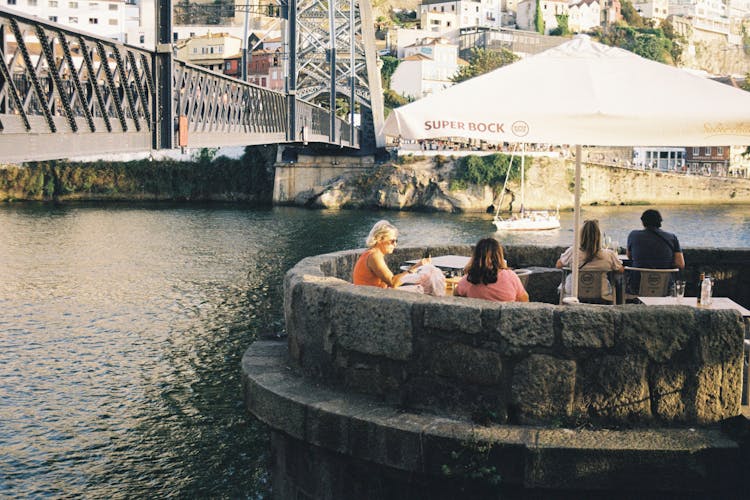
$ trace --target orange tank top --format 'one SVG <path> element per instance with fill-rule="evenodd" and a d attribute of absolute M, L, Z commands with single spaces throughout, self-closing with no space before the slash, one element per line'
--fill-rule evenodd
<path fill-rule="evenodd" d="M 369 249 L 360 256 L 353 269 L 352 280 L 355 285 L 359 285 L 374 286 L 382 288 L 388 288 L 388 284 L 381 279 L 371 271 L 367 264 L 368 259 L 372 252 L 372 249 Z"/>

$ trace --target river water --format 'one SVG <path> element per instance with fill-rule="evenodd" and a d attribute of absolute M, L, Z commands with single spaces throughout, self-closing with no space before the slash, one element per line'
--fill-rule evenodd
<path fill-rule="evenodd" d="M 85 204 L 61 206 L 26 204 L 0 206 L 0 489 L 1 498 L 168 498 L 172 497 L 261 498 L 268 494 L 268 436 L 265 428 L 244 413 L 240 384 L 240 358 L 255 337 L 283 333 L 282 282 L 283 273 L 305 256 L 363 246 L 368 229 L 380 218 L 388 218 L 401 229 L 401 246 L 471 243 L 494 233 L 489 214 L 466 215 L 351 211 L 314 211 L 292 208 L 257 208 L 229 205 L 183 205 Z M 745 207 L 661 207 L 667 229 L 677 233 L 683 246 L 750 247 L 750 211 Z M 624 245 L 628 230 L 638 227 L 642 207 L 593 207 L 584 209 L 583 217 L 600 219 L 603 230 Z M 572 238 L 572 213 L 563 213 L 561 231 L 500 237 L 507 244 L 568 245 Z"/>

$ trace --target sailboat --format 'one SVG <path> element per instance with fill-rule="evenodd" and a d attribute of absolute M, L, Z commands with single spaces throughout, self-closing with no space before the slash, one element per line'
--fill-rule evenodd
<path fill-rule="evenodd" d="M 522 144 L 521 161 L 521 208 L 519 214 L 513 215 L 509 218 L 503 218 L 499 215 L 506 190 L 507 183 L 510 175 L 506 174 L 505 182 L 503 186 L 502 195 L 494 216 L 493 222 L 496 227 L 497 231 L 538 231 L 560 229 L 559 212 L 559 207 L 553 212 L 545 210 L 526 211 L 524 203 L 525 171 L 525 144 Z M 512 167 L 512 156 L 509 169 Z"/>

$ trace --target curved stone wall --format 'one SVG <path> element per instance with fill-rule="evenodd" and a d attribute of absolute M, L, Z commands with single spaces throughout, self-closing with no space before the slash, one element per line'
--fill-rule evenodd
<path fill-rule="evenodd" d="M 291 365 L 306 374 L 334 387 L 369 394 L 407 408 L 469 416 L 475 421 L 521 424 L 574 425 L 588 423 L 632 426 L 711 423 L 739 414 L 742 380 L 743 324 L 737 312 L 704 310 L 686 307 L 588 306 L 565 307 L 542 302 L 555 302 L 559 271 L 536 267 L 527 287 L 534 303 L 506 304 L 454 297 L 432 297 L 400 291 L 354 286 L 347 281 L 361 249 L 305 258 L 285 276 L 285 311 Z M 513 268 L 550 264 L 560 255 L 560 248 L 506 247 L 509 263 Z M 400 249 L 388 260 L 394 269 L 403 260 L 420 257 L 422 248 Z M 469 254 L 470 246 L 432 247 L 432 254 Z M 742 273 L 728 273 L 727 286 L 744 286 Z"/>

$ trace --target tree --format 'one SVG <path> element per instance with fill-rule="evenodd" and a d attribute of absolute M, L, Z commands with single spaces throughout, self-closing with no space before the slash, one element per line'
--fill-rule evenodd
<path fill-rule="evenodd" d="M 571 34 L 569 27 L 569 16 L 565 14 L 555 15 L 557 22 L 558 26 L 550 31 L 549 35 L 558 36 L 563 36 Z"/>
<path fill-rule="evenodd" d="M 397 68 L 400 62 L 397 57 L 387 56 L 382 56 L 380 60 L 384 63 L 381 68 L 381 77 L 384 90 L 390 88 L 391 77 Z"/>
<path fill-rule="evenodd" d="M 744 80 L 740 85 L 741 88 L 747 91 L 750 91 L 750 72 L 749 72 L 745 74 L 745 76 Z"/>
<path fill-rule="evenodd" d="M 480 75 L 516 61 L 519 58 L 514 53 L 506 49 L 502 48 L 498 51 L 479 48 L 472 48 L 469 65 L 461 67 L 456 74 L 451 78 L 451 82 L 458 83 Z"/>
<path fill-rule="evenodd" d="M 535 17 L 534 21 L 535 23 L 535 28 L 538 33 L 543 34 L 545 33 L 545 25 L 542 13 L 541 12 L 541 0 L 536 0 Z"/>
<path fill-rule="evenodd" d="M 621 13 L 624 19 L 628 26 L 635 28 L 642 28 L 647 27 L 646 23 L 639 13 L 638 13 L 629 0 L 621 0 Z"/>

